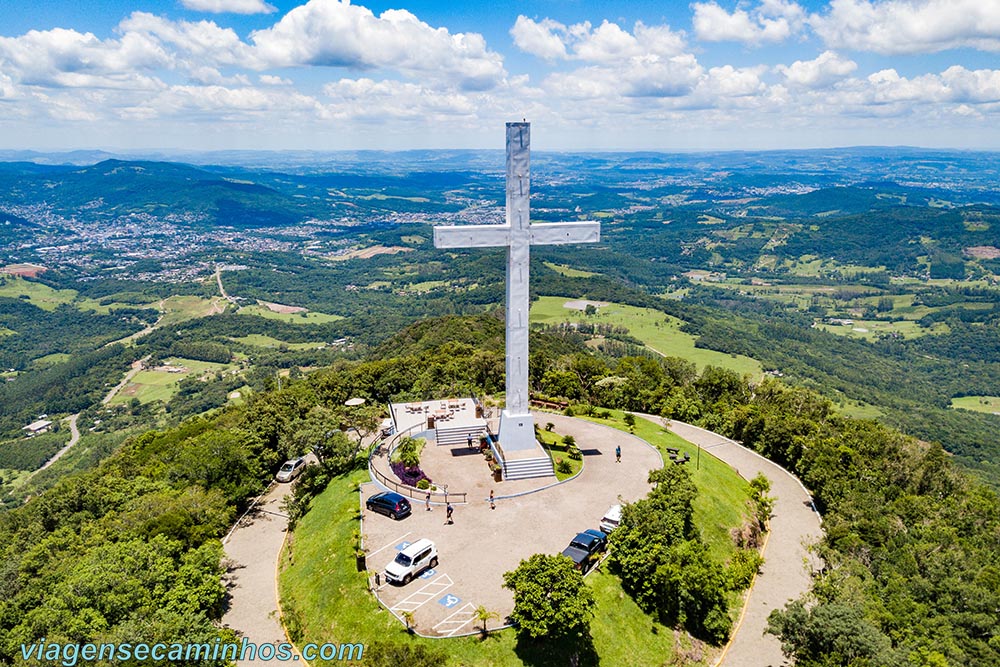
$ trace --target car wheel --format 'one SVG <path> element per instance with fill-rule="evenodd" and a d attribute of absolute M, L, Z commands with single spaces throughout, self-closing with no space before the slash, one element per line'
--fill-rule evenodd
<path fill-rule="evenodd" d="M 406 574 L 403 579 L 401 583 L 405 586 L 412 580 L 412 576 L 410 574 Z"/>
<path fill-rule="evenodd" d="M 429 563 L 430 568 L 436 568 L 438 564 L 438 559 L 435 555 L 435 557 L 431 559 L 430 564 Z"/>
<path fill-rule="evenodd" d="M 389 513 L 389 517 L 394 520 L 397 520 L 397 516 L 396 512 L 393 511 Z"/>

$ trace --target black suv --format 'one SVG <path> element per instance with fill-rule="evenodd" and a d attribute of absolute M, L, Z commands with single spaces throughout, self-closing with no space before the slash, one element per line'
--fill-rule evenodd
<path fill-rule="evenodd" d="M 606 546 L 606 535 L 597 530 L 589 529 L 576 535 L 562 554 L 573 560 L 576 569 L 587 572 L 590 568 L 600 557 Z"/>
<path fill-rule="evenodd" d="M 384 514 L 395 520 L 402 519 L 411 514 L 411 505 L 407 498 L 399 494 L 391 492 L 381 492 L 368 498 L 366 502 L 366 506 L 368 510 Z"/>

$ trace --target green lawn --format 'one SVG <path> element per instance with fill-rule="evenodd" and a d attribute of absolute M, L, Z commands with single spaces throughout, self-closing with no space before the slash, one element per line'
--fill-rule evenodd
<path fill-rule="evenodd" d="M 994 396 L 966 396 L 951 399 L 951 407 L 980 412 L 995 414 L 1000 414 L 1000 397 Z"/>
<path fill-rule="evenodd" d="M 568 456 L 568 450 L 562 442 L 562 435 L 542 429 L 538 431 L 539 439 L 543 447 L 553 461 L 554 467 L 560 459 L 568 462 L 570 466 L 570 472 L 564 473 L 556 469 L 555 473 L 558 481 L 562 481 L 575 475 L 583 468 L 583 459 L 573 459 Z"/>
<path fill-rule="evenodd" d="M 279 589 L 283 610 L 294 641 L 300 645 L 306 642 L 360 642 L 368 646 L 375 642 L 422 645 L 433 651 L 446 654 L 446 666 L 487 665 L 493 667 L 553 667 L 566 665 L 573 646 L 518 646 L 514 630 L 507 630 L 492 634 L 485 640 L 475 637 L 433 640 L 408 635 L 403 626 L 381 607 L 367 589 L 367 574 L 356 572 L 351 536 L 359 527 L 359 496 L 354 484 L 368 480 L 367 472 L 359 471 L 337 479 L 313 502 L 311 510 L 299 523 L 280 559 Z M 645 615 L 623 590 L 615 577 L 595 571 L 586 580 L 593 589 L 596 601 L 596 615 L 591 625 L 595 651 L 603 665 L 655 666 L 674 664 L 674 632 Z M 704 662 L 687 664 L 707 664 L 712 655 L 706 653 Z"/>
<path fill-rule="evenodd" d="M 569 299 L 561 297 L 541 297 L 531 305 L 531 323 L 555 324 L 562 322 L 588 322 L 620 325 L 626 327 L 631 335 L 643 341 L 650 349 L 663 355 L 681 357 L 693 362 L 701 369 L 708 365 L 726 367 L 741 373 L 748 373 L 755 378 L 761 378 L 762 368 L 758 361 L 741 355 L 734 355 L 695 347 L 695 337 L 679 330 L 683 321 L 656 310 L 611 303 L 598 309 L 597 315 L 587 317 L 580 311 L 568 309 L 563 306 Z"/>
<path fill-rule="evenodd" d="M 254 315 L 270 319 L 278 320 L 294 324 L 322 324 L 332 322 L 343 319 L 342 316 L 310 311 L 305 311 L 294 313 L 279 313 L 258 305 L 240 307 L 239 314 Z"/>

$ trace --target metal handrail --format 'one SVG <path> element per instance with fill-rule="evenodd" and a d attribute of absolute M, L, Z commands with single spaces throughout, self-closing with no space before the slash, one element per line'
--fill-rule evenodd
<path fill-rule="evenodd" d="M 374 479 L 385 486 L 402 495 L 415 499 L 425 499 L 429 491 L 433 502 L 441 501 L 447 503 L 450 499 L 460 504 L 467 504 L 467 492 L 433 491 L 426 489 L 421 489 L 397 482 L 389 478 L 375 467 L 373 460 L 375 453 L 381 448 L 375 446 L 369 456 L 369 472 Z M 401 432 L 395 434 L 389 442 L 389 447 L 386 454 L 387 462 L 391 457 L 392 453 L 397 449 L 403 437 L 407 436 L 423 425 L 417 424 Z"/>

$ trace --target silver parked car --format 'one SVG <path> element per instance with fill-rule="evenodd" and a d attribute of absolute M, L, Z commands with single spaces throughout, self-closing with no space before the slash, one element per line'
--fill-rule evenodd
<path fill-rule="evenodd" d="M 283 464 L 276 476 L 277 482 L 289 482 L 295 479 L 302 471 L 306 465 L 305 458 L 299 458 L 287 461 Z"/>

